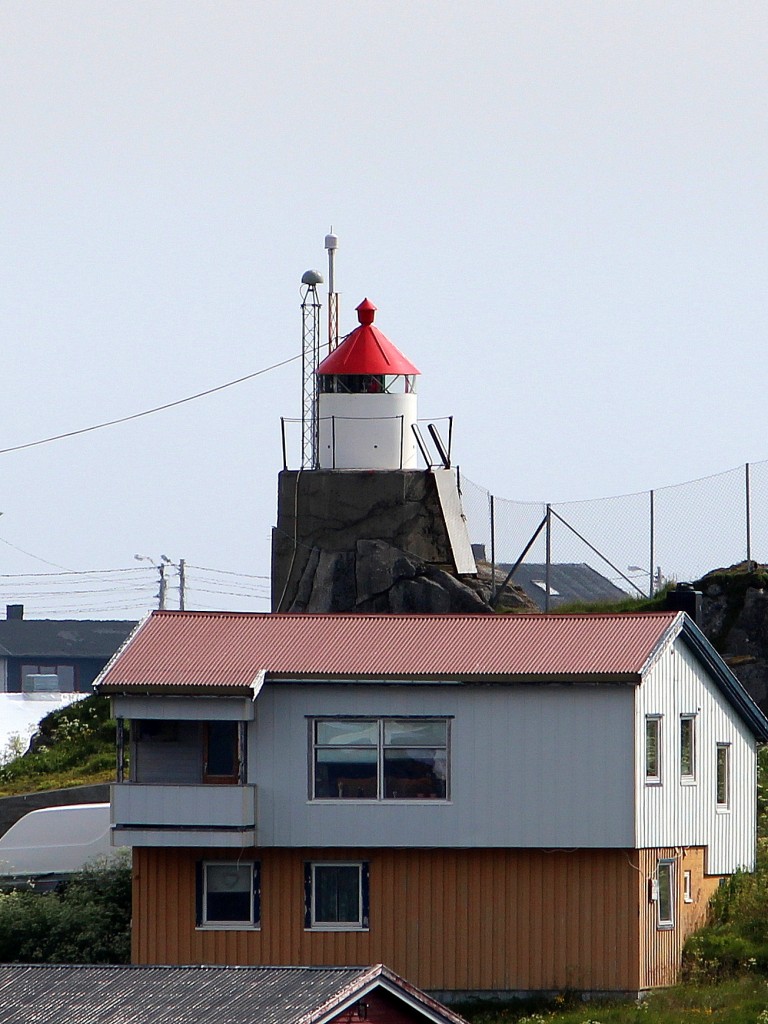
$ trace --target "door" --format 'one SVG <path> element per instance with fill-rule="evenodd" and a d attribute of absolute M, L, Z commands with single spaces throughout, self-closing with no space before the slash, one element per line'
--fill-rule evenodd
<path fill-rule="evenodd" d="M 205 722 L 205 741 L 203 775 L 203 781 L 207 784 L 237 784 L 239 780 L 240 766 L 238 735 L 238 723 L 230 721 Z"/>

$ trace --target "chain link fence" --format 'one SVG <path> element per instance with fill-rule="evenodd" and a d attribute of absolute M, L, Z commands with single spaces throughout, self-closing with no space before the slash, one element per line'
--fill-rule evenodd
<path fill-rule="evenodd" d="M 749 560 L 768 560 L 768 460 L 677 485 L 627 495 L 562 503 L 520 502 L 494 496 L 488 490 L 461 476 L 462 501 L 472 544 L 483 545 L 486 559 L 496 565 L 514 565 L 517 561 L 541 564 L 583 563 L 629 593 L 651 594 L 668 580 L 696 580 L 713 569 Z"/>

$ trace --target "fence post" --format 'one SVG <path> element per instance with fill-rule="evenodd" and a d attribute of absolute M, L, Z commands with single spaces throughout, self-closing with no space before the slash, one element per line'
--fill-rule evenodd
<path fill-rule="evenodd" d="M 490 532 L 491 560 L 491 605 L 494 602 L 496 593 L 496 585 L 495 572 L 496 568 L 495 545 L 495 504 L 493 494 L 489 493 Z"/>
<path fill-rule="evenodd" d="M 655 563 L 655 524 L 654 501 L 654 490 L 650 490 L 650 549 L 649 572 L 649 597 L 653 599 L 655 587 L 654 565 Z"/>
<path fill-rule="evenodd" d="M 745 469 L 746 527 L 747 562 L 751 564 L 751 510 L 750 477 L 750 465 L 746 462 Z"/>
<path fill-rule="evenodd" d="M 551 554 L 551 505 L 547 502 L 546 509 L 546 554 L 545 577 L 545 613 L 549 613 L 550 609 L 550 576 Z"/>

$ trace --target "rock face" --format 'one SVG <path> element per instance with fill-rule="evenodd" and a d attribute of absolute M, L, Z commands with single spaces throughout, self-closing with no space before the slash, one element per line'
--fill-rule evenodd
<path fill-rule="evenodd" d="M 309 472 L 283 471 L 278 479 L 278 521 L 273 533 L 272 558 L 272 611 L 330 612 L 416 610 L 431 611 L 481 610 L 472 589 L 454 586 L 458 580 L 447 581 L 452 567 L 451 544 L 434 479 L 423 471 L 352 471 L 314 470 Z"/>
<path fill-rule="evenodd" d="M 318 548 L 313 549 L 299 581 L 295 599 L 286 610 L 292 612 L 326 613 L 332 612 L 387 613 L 491 613 L 491 607 L 474 589 L 445 571 L 435 567 L 381 540 L 359 540 L 352 551 L 324 551 Z"/>
<path fill-rule="evenodd" d="M 320 613 L 335 612 L 385 613 L 490 613 L 490 576 L 457 574 L 447 524 L 433 476 L 425 471 L 335 471 L 313 470 L 305 473 L 285 471 L 280 474 L 278 488 L 278 521 L 273 533 L 272 558 L 272 611 Z M 528 607 L 512 588 L 505 595 L 502 607 Z"/>
<path fill-rule="evenodd" d="M 702 593 L 702 617 L 701 628 L 763 711 L 768 714 L 768 567 L 752 562 L 712 571 L 694 584 Z"/>

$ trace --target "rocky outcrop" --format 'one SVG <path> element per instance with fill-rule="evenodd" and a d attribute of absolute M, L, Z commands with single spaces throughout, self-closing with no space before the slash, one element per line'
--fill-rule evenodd
<path fill-rule="evenodd" d="M 701 628 L 762 710 L 768 714 L 768 566 L 745 562 L 728 568 L 714 570 L 695 583 L 695 588 L 702 592 L 702 611 Z"/>
<path fill-rule="evenodd" d="M 295 599 L 287 610 L 291 612 L 325 613 L 333 612 L 384 613 L 489 613 L 493 610 L 481 591 L 449 573 L 379 539 L 357 541 L 353 550 L 331 551 L 314 548 L 305 564 L 304 570 L 299 580 Z"/>

